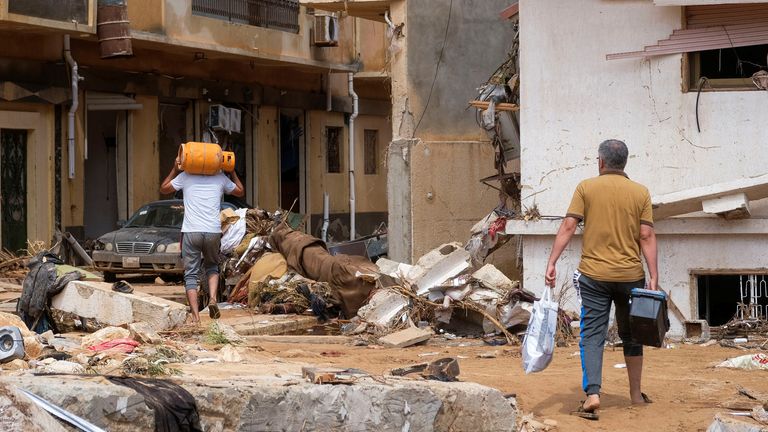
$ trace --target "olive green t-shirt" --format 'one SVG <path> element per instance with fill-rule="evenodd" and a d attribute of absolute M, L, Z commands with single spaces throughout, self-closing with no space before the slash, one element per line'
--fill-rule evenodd
<path fill-rule="evenodd" d="M 653 225 L 653 220 L 651 200 L 647 188 L 631 180 L 621 171 L 605 173 L 597 177 L 584 180 L 577 186 L 566 215 L 584 221 L 584 226 L 581 262 L 578 268 L 581 273 L 595 280 L 611 282 L 633 282 L 644 278 L 644 272 L 640 255 L 640 224 Z"/>

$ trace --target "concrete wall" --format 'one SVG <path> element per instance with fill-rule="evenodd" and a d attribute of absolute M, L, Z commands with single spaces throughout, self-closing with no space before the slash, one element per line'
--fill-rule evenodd
<path fill-rule="evenodd" d="M 608 137 L 625 140 L 631 153 L 626 172 L 633 179 L 646 185 L 653 196 L 763 174 L 768 155 L 762 150 L 768 140 L 762 121 L 768 113 L 768 98 L 760 91 L 708 92 L 701 94 L 699 109 L 701 132 L 697 132 L 695 112 L 696 92 L 684 92 L 685 63 L 683 55 L 607 61 L 605 54 L 636 50 L 665 38 L 682 24 L 681 7 L 659 7 L 648 1 L 583 0 L 570 2 L 550 0 L 521 0 L 521 163 L 523 207 L 537 207 L 542 215 L 563 216 L 577 182 L 597 174 L 597 145 Z M 688 318 L 696 317 L 695 287 L 689 275 L 697 269 L 735 269 L 765 271 L 765 262 L 759 258 L 759 247 L 768 237 L 762 223 L 747 224 L 743 235 L 733 236 L 728 230 L 732 223 L 713 218 L 691 221 L 705 227 L 695 238 L 676 235 L 678 225 L 668 221 L 657 223 L 657 231 L 666 226 L 659 236 L 660 285 L 672 293 L 672 299 Z M 524 239 L 524 284 L 529 290 L 540 291 L 556 224 L 530 223 L 516 231 L 531 234 Z M 559 264 L 558 286 L 569 283 L 571 271 L 578 265 L 579 241 L 575 241 Z M 768 217 L 762 202 L 753 207 L 753 218 Z M 673 316 L 674 329 L 679 335 L 680 327 Z"/>
<path fill-rule="evenodd" d="M 295 33 L 230 22 L 226 20 L 192 14 L 191 2 L 168 0 L 137 0 L 128 3 L 129 15 L 132 29 L 165 35 L 171 39 L 235 49 L 258 50 L 259 55 L 288 58 L 310 59 L 338 63 L 351 63 L 354 58 L 354 18 L 344 18 L 340 20 L 339 36 L 340 42 L 338 47 L 328 48 L 317 48 L 310 42 L 311 30 L 314 17 L 307 15 L 303 6 L 299 16 L 300 32 Z M 155 18 L 145 16 L 154 14 Z M 156 17 L 162 17 L 162 22 Z"/>
<path fill-rule="evenodd" d="M 411 261 L 438 245 L 450 241 L 466 241 L 469 236 L 469 228 L 498 204 L 496 192 L 480 183 L 478 179 L 495 174 L 493 149 L 484 131 L 476 125 L 474 110 L 467 110 L 468 102 L 476 97 L 477 90 L 505 59 L 513 36 L 512 26 L 498 15 L 510 2 L 505 0 L 409 0 L 391 5 L 393 20 L 397 24 L 404 22 L 404 38 L 396 40 L 402 49 L 395 54 L 392 61 L 393 138 L 397 143 L 389 154 L 390 254 L 396 260 Z"/>

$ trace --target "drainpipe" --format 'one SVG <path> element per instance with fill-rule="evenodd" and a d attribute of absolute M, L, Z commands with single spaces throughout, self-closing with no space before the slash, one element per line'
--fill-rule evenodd
<path fill-rule="evenodd" d="M 355 136 L 354 122 L 358 115 L 358 96 L 354 90 L 354 73 L 348 73 L 348 90 L 353 102 L 353 111 L 349 121 L 349 184 L 350 218 L 350 240 L 354 240 L 356 227 L 355 222 Z"/>
<path fill-rule="evenodd" d="M 71 80 L 72 102 L 68 114 L 68 144 L 69 166 L 69 171 L 68 178 L 72 180 L 75 176 L 75 116 L 79 105 L 78 96 L 78 82 L 82 79 L 78 74 L 78 66 L 71 54 L 70 43 L 70 35 L 64 35 L 64 55 L 67 63 L 71 69 Z"/>
<path fill-rule="evenodd" d="M 323 242 L 327 242 L 327 233 L 329 225 L 329 196 L 327 192 L 324 192 L 323 205 L 323 222 L 321 230 L 321 238 Z"/>

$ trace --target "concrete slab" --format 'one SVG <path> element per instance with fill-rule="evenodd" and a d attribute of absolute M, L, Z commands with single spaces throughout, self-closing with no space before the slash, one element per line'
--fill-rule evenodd
<path fill-rule="evenodd" d="M 768 197 L 768 175 L 755 176 L 757 177 L 746 178 L 665 194 L 652 197 L 654 220 L 660 220 L 668 217 L 703 211 L 702 202 L 730 195 L 743 194 L 750 200 L 756 200 Z"/>
<path fill-rule="evenodd" d="M 416 327 L 410 327 L 410 328 L 389 334 L 379 339 L 379 342 L 384 346 L 396 348 L 402 348 L 417 344 L 429 340 L 433 335 L 432 329 L 423 329 Z"/>
<path fill-rule="evenodd" d="M 457 382 L 418 381 L 393 377 L 362 378 L 353 385 L 314 385 L 303 380 L 300 375 L 282 378 L 272 375 L 257 379 L 243 379 L 204 381 L 194 378 L 173 379 L 195 397 L 203 430 L 227 431 L 276 430 L 320 430 L 349 431 L 374 430 L 382 432 L 411 430 L 416 431 L 514 431 L 517 411 L 498 390 L 473 383 Z M 154 413 L 143 403 L 143 397 L 128 388 L 111 384 L 102 378 L 27 376 L 0 378 L 0 382 L 27 389 L 92 422 L 113 431 L 153 430 Z"/>
<path fill-rule="evenodd" d="M 94 320 L 103 325 L 119 326 L 140 321 L 144 321 L 156 331 L 171 329 L 183 323 L 186 319 L 187 307 L 179 303 L 141 293 L 129 294 L 124 294 L 112 291 L 109 283 L 75 281 L 69 283 L 64 289 L 51 300 L 51 309 Z"/>
<path fill-rule="evenodd" d="M 243 315 L 242 312 L 239 316 L 229 317 L 223 317 L 221 321 L 233 327 L 238 334 L 243 335 L 276 335 L 299 331 L 311 328 L 317 324 L 317 317 L 308 315 L 301 315 L 289 314 L 281 315 L 253 314 Z M 208 320 L 203 320 L 204 324 Z"/>

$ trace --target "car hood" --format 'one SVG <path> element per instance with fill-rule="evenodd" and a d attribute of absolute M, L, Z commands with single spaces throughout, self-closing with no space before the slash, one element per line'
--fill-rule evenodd
<path fill-rule="evenodd" d="M 179 242 L 181 238 L 181 229 L 175 228 L 141 227 L 143 228 L 126 227 L 106 234 L 98 239 L 103 242 L 139 242 L 166 243 Z"/>

